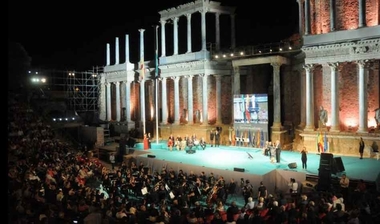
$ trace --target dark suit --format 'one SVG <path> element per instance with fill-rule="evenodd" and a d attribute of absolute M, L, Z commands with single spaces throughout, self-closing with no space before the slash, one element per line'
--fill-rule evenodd
<path fill-rule="evenodd" d="M 280 158 L 281 150 L 281 146 L 279 143 L 276 147 L 276 162 L 279 163 L 280 163 Z"/>

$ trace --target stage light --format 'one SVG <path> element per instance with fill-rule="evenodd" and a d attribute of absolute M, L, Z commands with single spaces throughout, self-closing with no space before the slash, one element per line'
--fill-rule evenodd
<path fill-rule="evenodd" d="M 54 119 L 53 117 L 53 121 L 56 121 L 55 117 Z"/>
<path fill-rule="evenodd" d="M 224 53 L 223 58 L 226 58 L 226 55 Z"/>
<path fill-rule="evenodd" d="M 240 52 L 240 55 L 243 56 L 244 54 L 244 52 Z"/>
<path fill-rule="evenodd" d="M 235 55 L 232 53 L 229 55 L 232 57 Z"/>
<path fill-rule="evenodd" d="M 219 58 L 219 56 L 217 55 L 215 55 L 215 58 Z"/>

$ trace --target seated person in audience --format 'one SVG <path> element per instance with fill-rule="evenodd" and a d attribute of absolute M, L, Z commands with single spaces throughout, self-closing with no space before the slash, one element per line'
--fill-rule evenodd
<path fill-rule="evenodd" d="M 199 143 L 199 144 L 203 150 L 206 148 L 206 142 L 204 138 L 205 137 L 202 137 Z"/>

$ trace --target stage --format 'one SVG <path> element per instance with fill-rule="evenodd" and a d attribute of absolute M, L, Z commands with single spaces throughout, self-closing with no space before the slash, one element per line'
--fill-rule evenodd
<path fill-rule="evenodd" d="M 308 153 L 307 169 L 303 171 L 301 161 L 301 154 L 296 151 L 281 151 L 280 163 L 271 163 L 270 158 L 264 155 L 262 149 L 257 148 L 230 146 L 211 147 L 208 144 L 204 151 L 199 147 L 194 154 L 185 153 L 187 151 L 178 151 L 173 148 L 173 151 L 168 151 L 165 141 L 157 143 L 153 142 L 150 150 L 143 150 L 142 143 L 136 143 L 135 146 L 125 158 L 134 158 L 138 163 L 142 162 L 153 171 L 160 171 L 163 165 L 168 169 L 172 168 L 176 171 L 182 170 L 188 173 L 191 171 L 199 175 L 203 170 L 208 175 L 212 172 L 217 177 L 221 175 L 227 182 L 233 177 L 239 184 L 241 179 L 248 180 L 255 186 L 259 186 L 261 180 L 267 187 L 269 192 L 279 191 L 288 192 L 288 182 L 290 178 L 295 178 L 301 185 L 306 181 L 307 177 L 313 177 L 318 178 L 318 172 L 321 155 L 314 153 Z M 373 158 L 358 159 L 360 158 L 341 155 L 333 155 L 334 158 L 340 157 L 345 171 L 332 174 L 332 179 L 338 179 L 343 172 L 353 181 L 361 179 L 368 182 L 375 182 L 379 175 L 380 169 L 380 161 Z M 294 168 L 288 167 L 290 163 L 296 163 L 298 167 Z M 116 152 L 117 143 L 113 146 L 108 146 L 108 148 L 114 147 Z"/>

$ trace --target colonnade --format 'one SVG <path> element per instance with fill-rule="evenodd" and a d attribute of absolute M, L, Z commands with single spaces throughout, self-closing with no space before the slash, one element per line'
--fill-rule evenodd
<path fill-rule="evenodd" d="M 362 133 L 368 132 L 368 105 L 367 86 L 367 82 L 366 71 L 368 62 L 363 60 L 356 61 L 358 68 L 358 82 L 359 118 L 359 126 L 357 132 Z M 331 80 L 331 117 L 328 119 L 331 120 L 331 126 L 330 131 L 335 132 L 340 132 L 339 113 L 339 95 L 338 76 L 339 78 L 338 69 L 338 63 L 329 63 L 322 66 L 329 66 L 331 73 L 330 72 Z M 312 64 L 307 64 L 303 66 L 306 71 L 306 123 L 305 130 L 314 130 L 314 99 L 313 101 L 314 93 L 314 88 L 313 84 L 314 76 L 313 72 L 316 65 Z"/>
<path fill-rule="evenodd" d="M 187 20 L 187 53 L 193 52 L 192 45 L 192 34 L 191 23 L 192 13 L 187 13 L 183 15 L 177 15 L 172 18 L 166 19 L 162 17 L 160 21 L 161 29 L 161 57 L 166 57 L 166 31 L 165 26 L 171 21 L 173 24 L 173 48 L 174 50 L 173 55 L 179 55 L 178 49 L 179 43 L 178 30 L 179 28 L 178 23 L 181 16 L 185 16 Z M 206 9 L 202 9 L 198 11 L 201 13 L 201 39 L 202 41 L 201 46 L 201 50 L 203 51 L 207 50 L 206 35 L 206 13 L 211 12 Z M 226 11 L 222 11 L 214 10 L 215 11 L 215 46 L 216 50 L 219 50 L 221 44 L 220 39 L 220 17 L 222 13 L 226 13 Z M 230 16 L 231 20 L 231 47 L 233 50 L 236 46 L 235 33 L 235 14 L 231 12 Z"/>
<path fill-rule="evenodd" d="M 167 83 L 168 79 L 172 79 L 174 82 L 174 124 L 180 124 L 180 105 L 179 82 L 181 78 L 187 79 L 187 90 L 188 98 L 187 107 L 188 124 L 194 124 L 193 115 L 194 117 L 193 98 L 193 78 L 202 78 L 202 107 L 200 110 L 202 114 L 203 120 L 202 124 L 208 125 L 208 78 L 212 75 L 206 74 L 200 74 L 198 75 L 193 75 L 169 77 L 170 78 L 163 77 L 159 78 L 159 82 L 161 85 L 161 97 L 162 119 L 161 124 L 165 125 L 168 121 L 169 115 L 168 99 L 167 98 L 168 94 Z M 101 92 L 104 92 L 106 117 L 106 121 L 114 121 L 121 122 L 121 101 L 124 97 L 126 106 L 125 121 L 127 122 L 131 122 L 131 94 L 132 82 L 128 81 L 118 82 L 120 81 L 110 82 L 103 81 L 101 84 Z M 217 118 L 216 122 L 221 125 L 222 121 L 221 94 L 222 94 L 221 87 L 221 81 L 222 77 L 214 74 L 216 82 L 216 102 L 217 112 L 216 116 Z M 116 115 L 114 120 L 112 117 L 112 108 L 111 104 L 112 100 L 111 88 L 111 84 L 115 85 L 115 94 L 114 98 L 116 103 L 115 110 Z M 145 105 L 144 107 L 145 101 L 140 100 L 140 105 L 141 121 L 145 123 Z M 145 90 L 144 85 L 149 81 L 144 80 L 140 82 L 140 99 L 145 99 Z M 125 96 L 121 97 L 120 85 L 125 83 Z"/>
<path fill-rule="evenodd" d="M 299 33 L 306 35 L 312 34 L 311 33 L 311 19 L 310 8 L 311 10 L 310 0 L 297 0 L 299 8 Z M 366 0 L 358 0 L 358 27 L 365 27 L 366 25 Z M 329 0 L 329 6 L 330 28 L 330 32 L 335 31 L 336 27 L 336 0 Z"/>

